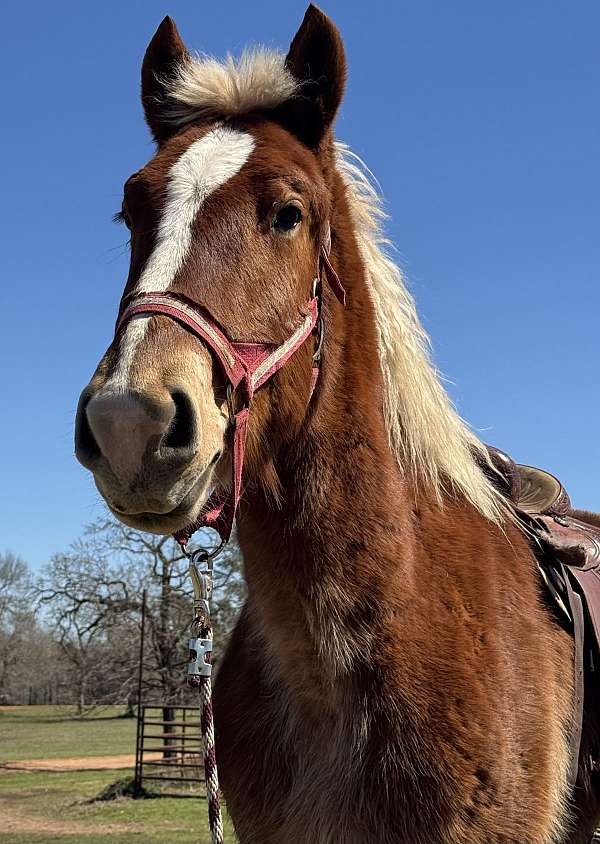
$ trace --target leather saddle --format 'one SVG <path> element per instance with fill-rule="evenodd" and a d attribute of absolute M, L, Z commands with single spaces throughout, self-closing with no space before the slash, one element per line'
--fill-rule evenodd
<path fill-rule="evenodd" d="M 531 542 L 541 576 L 555 606 L 573 634 L 575 643 L 575 677 L 576 715 L 571 735 L 571 787 L 575 786 L 578 771 L 583 713 L 584 677 L 586 669 L 592 671 L 600 653 L 600 516 L 573 509 L 568 495 L 559 480 L 549 473 L 534 467 L 516 464 L 509 456 L 497 449 L 488 446 L 491 467 L 486 467 L 489 477 L 511 503 Z M 598 770 L 600 766 L 599 760 L 590 759 L 591 767 Z"/>

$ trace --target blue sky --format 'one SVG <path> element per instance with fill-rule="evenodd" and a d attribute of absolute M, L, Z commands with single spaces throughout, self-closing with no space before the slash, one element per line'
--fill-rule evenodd
<path fill-rule="evenodd" d="M 511 452 L 517 459 L 548 467 L 566 482 L 577 505 L 600 509 L 597 479 L 600 468 L 598 364 L 600 292 L 600 64 L 597 45 L 600 11 L 598 0 L 529 0 L 507 3 L 330 0 L 322 7 L 337 21 L 345 40 L 349 63 L 349 84 L 337 131 L 368 163 L 383 186 L 391 218 L 388 228 L 434 344 L 436 358 L 460 411 L 485 439 Z M 122 181 L 153 154 L 138 99 L 139 69 L 145 46 L 164 14 L 173 15 L 188 46 L 220 56 L 255 41 L 286 48 L 304 14 L 304 2 L 117 2 L 12 3 L 3 13 L 4 41 L 0 61 L 3 84 L 2 179 L 2 368 L 0 548 L 9 547 L 38 567 L 104 511 L 89 476 L 72 458 L 72 427 L 77 398 L 109 341 L 127 266 L 126 233 L 110 221 L 120 204 Z"/>

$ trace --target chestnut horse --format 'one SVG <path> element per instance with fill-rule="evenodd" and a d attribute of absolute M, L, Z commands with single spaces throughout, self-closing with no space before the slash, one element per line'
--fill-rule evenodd
<path fill-rule="evenodd" d="M 283 344 L 305 319 L 319 253 L 325 249 L 348 295 L 345 308 L 326 284 L 321 292 L 322 360 L 314 392 L 311 383 L 317 332 L 311 334 L 253 397 L 237 525 L 249 595 L 217 675 L 214 701 L 220 774 L 226 802 L 241 844 L 461 844 L 589 842 L 599 812 L 591 774 L 582 760 L 576 791 L 568 788 L 569 736 L 574 726 L 572 641 L 545 601 L 533 554 L 501 497 L 480 468 L 485 448 L 456 414 L 429 359 L 427 340 L 398 269 L 386 254 L 379 199 L 356 157 L 333 137 L 332 127 L 343 93 L 346 70 L 342 40 L 331 20 L 311 5 L 287 55 L 259 48 L 223 62 L 189 55 L 171 19 L 165 18 L 147 49 L 142 68 L 142 102 L 157 148 L 154 158 L 126 181 L 121 217 L 131 230 L 131 263 L 125 301 L 153 291 L 197 304 L 229 338 L 246 343 Z M 197 520 L 211 490 L 226 488 L 231 476 L 231 442 L 225 377 L 213 349 L 167 315 L 142 313 L 119 330 L 80 401 L 76 429 L 76 451 L 115 516 L 129 526 L 162 534 L 175 533 Z"/>

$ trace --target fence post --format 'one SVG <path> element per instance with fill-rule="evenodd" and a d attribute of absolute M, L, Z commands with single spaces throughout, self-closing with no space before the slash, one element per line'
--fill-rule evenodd
<path fill-rule="evenodd" d="M 144 588 L 142 597 L 141 618 L 140 644 L 138 674 L 138 704 L 137 719 L 136 742 L 134 785 L 137 792 L 141 787 L 141 760 L 140 755 L 141 751 L 143 728 L 142 686 L 143 674 L 144 640 L 145 632 L 146 592 Z"/>

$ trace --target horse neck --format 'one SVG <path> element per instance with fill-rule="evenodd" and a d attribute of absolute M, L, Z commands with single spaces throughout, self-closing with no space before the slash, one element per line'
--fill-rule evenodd
<path fill-rule="evenodd" d="M 250 612 L 273 656 L 291 682 L 299 682 L 305 691 L 319 687 L 315 674 L 332 676 L 351 669 L 355 649 L 366 647 L 366 630 L 374 601 L 381 601 L 398 580 L 398 572 L 411 566 L 412 509 L 410 484 L 403 479 L 390 449 L 383 416 L 383 382 L 379 358 L 374 308 L 366 286 L 364 268 L 346 218 L 337 221 L 332 258 L 347 289 L 351 305 L 345 311 L 335 306 L 327 310 L 326 343 L 319 383 L 301 435 L 289 444 L 277 471 L 283 492 L 277 504 L 259 488 L 248 491 L 237 523 L 244 557 Z M 319 671 L 325 661 L 327 672 Z"/>

